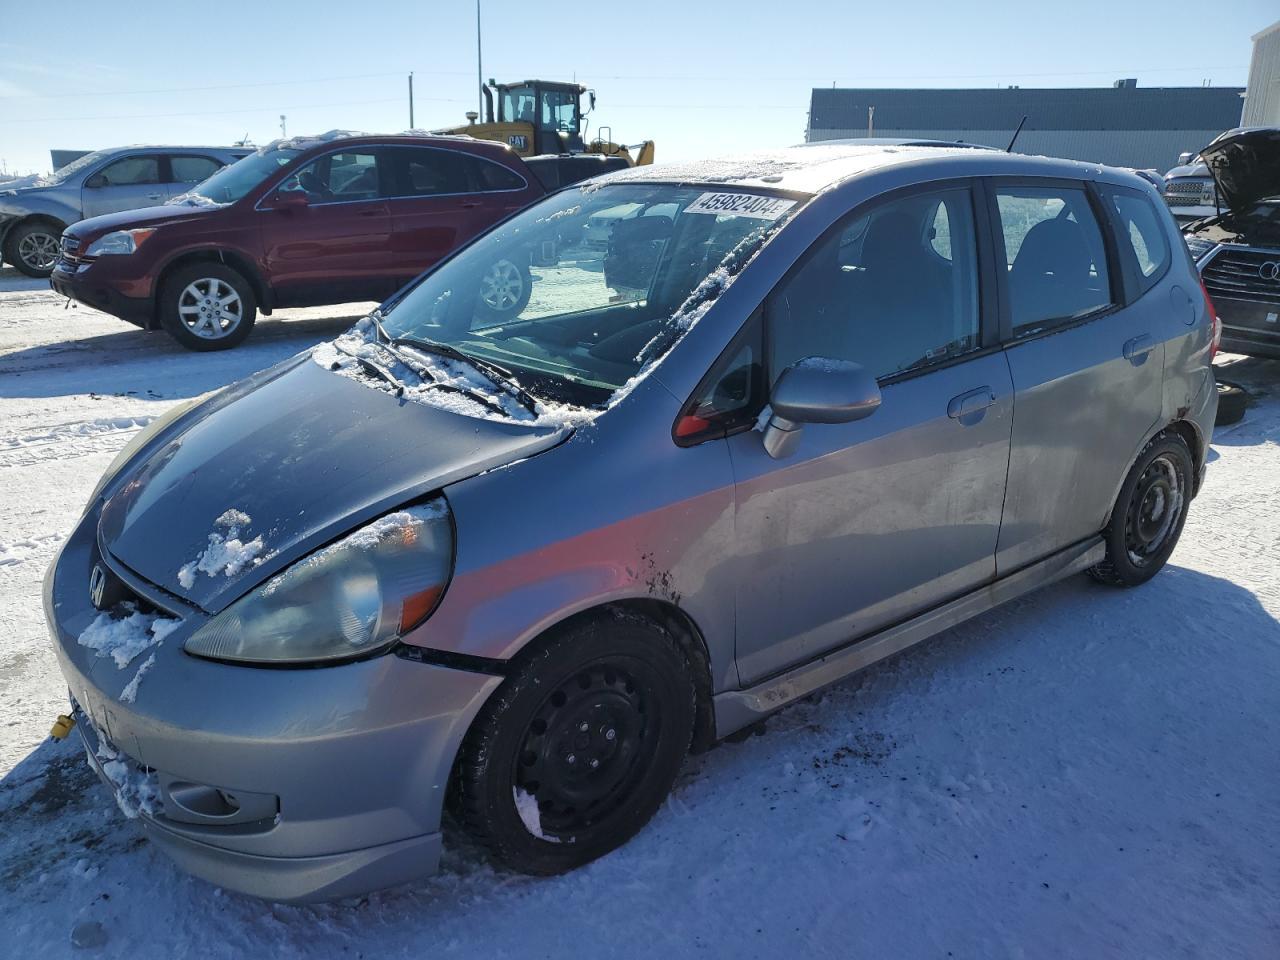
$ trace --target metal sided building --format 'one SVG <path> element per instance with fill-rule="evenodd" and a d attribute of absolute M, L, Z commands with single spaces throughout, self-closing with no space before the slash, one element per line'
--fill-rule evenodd
<path fill-rule="evenodd" d="M 1123 80 L 1108 88 L 892 89 L 813 88 L 806 140 L 815 141 L 873 136 L 948 140 L 1006 147 L 1024 115 L 1028 119 L 1015 145 L 1015 151 L 1097 162 L 1118 166 L 1164 171 L 1175 165 L 1180 152 L 1198 150 L 1223 131 L 1240 125 L 1243 87 L 1196 87 L 1138 88 L 1135 80 Z"/>
<path fill-rule="evenodd" d="M 1280 21 L 1252 36 L 1253 49 L 1242 121 L 1242 126 L 1280 126 Z"/>

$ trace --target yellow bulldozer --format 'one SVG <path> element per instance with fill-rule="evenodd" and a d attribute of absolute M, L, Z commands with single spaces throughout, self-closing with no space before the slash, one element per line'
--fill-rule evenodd
<path fill-rule="evenodd" d="M 595 107 L 595 91 L 576 83 L 540 80 L 527 80 L 519 83 L 499 84 L 491 79 L 482 88 L 485 104 L 483 121 L 475 111 L 467 112 L 468 124 L 434 131 L 438 133 L 463 135 L 505 143 L 522 157 L 574 154 L 591 154 L 623 160 L 627 166 L 653 164 L 655 148 L 652 140 L 631 146 L 613 142 L 609 128 L 600 128 L 601 135 L 587 143 L 584 138 L 586 117 Z M 584 93 L 588 99 L 588 110 L 581 109 Z"/>

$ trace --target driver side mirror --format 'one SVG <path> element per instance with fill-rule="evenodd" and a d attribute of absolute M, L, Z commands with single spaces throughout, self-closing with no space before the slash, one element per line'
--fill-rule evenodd
<path fill-rule="evenodd" d="M 764 431 L 763 441 L 766 452 L 774 459 L 782 459 L 793 453 L 804 423 L 845 423 L 862 419 L 874 413 L 882 401 L 878 383 L 867 369 L 856 363 L 820 357 L 809 357 L 794 363 L 784 371 L 773 388 L 770 404 L 772 412 Z"/>
<path fill-rule="evenodd" d="M 272 208 L 279 211 L 291 211 L 301 209 L 309 206 L 309 198 L 304 190 L 277 190 L 272 199 Z"/>
<path fill-rule="evenodd" d="M 97 173 L 87 178 L 84 184 L 84 188 L 100 188 L 107 185 L 107 181 L 105 175 L 101 173 Z"/>

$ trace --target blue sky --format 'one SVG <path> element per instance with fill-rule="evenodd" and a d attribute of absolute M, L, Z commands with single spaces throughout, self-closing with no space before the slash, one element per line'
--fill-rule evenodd
<path fill-rule="evenodd" d="M 1010 0 L 983 3 L 711 2 L 648 0 L 639 3 L 484 0 L 484 77 L 578 79 L 599 91 L 595 122 L 609 125 L 623 143 L 655 138 L 660 162 L 801 141 L 812 86 L 1106 86 L 1119 77 L 1137 76 L 1141 86 L 1245 84 L 1252 35 L 1280 16 L 1274 0 L 1125 3 L 1075 0 L 1061 6 Z M 142 0 L 112 5 L 71 0 L 56 5 L 0 0 L 0 162 L 19 172 L 48 169 L 50 148 L 97 148 L 130 143 L 229 143 L 246 135 L 261 144 L 278 135 L 281 112 L 292 135 L 342 128 L 392 132 L 408 126 L 406 74 L 416 72 L 416 125 L 427 128 L 461 121 L 475 103 L 475 0 L 448 2 L 353 0 L 224 0 L 216 5 Z"/>

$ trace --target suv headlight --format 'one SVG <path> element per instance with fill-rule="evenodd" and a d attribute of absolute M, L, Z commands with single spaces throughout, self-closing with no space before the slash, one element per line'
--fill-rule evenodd
<path fill-rule="evenodd" d="M 132 254 L 155 232 L 155 228 L 139 228 L 112 232 L 104 235 L 91 243 L 85 251 L 84 256 L 121 255 Z"/>
<path fill-rule="evenodd" d="M 1219 245 L 1215 242 L 1195 237 L 1185 237 L 1186 243 L 1194 261 L 1198 263 Z"/>
<path fill-rule="evenodd" d="M 184 650 L 201 657 L 250 663 L 303 664 L 345 660 L 384 650 L 431 614 L 448 584 L 454 559 L 454 536 L 450 512 L 442 496 L 423 504 L 390 513 L 292 565 L 211 619 L 186 641 Z"/>

